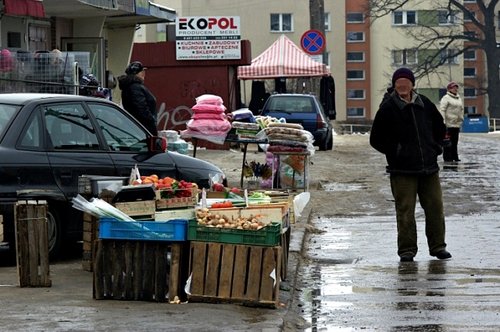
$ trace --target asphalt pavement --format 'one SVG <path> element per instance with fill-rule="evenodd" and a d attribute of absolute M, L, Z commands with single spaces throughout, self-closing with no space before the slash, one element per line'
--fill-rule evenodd
<path fill-rule="evenodd" d="M 315 211 L 310 217 L 311 232 L 306 235 L 303 261 L 298 272 L 296 296 L 290 309 L 304 318 L 290 325 L 290 330 L 323 331 L 500 331 L 500 259 L 498 247 L 500 236 L 500 150 L 498 134 L 462 134 L 459 146 L 462 161 L 458 163 L 445 163 L 440 161 L 443 192 L 445 204 L 448 249 L 454 256 L 448 260 L 439 260 L 429 255 L 425 235 L 425 214 L 418 204 L 416 210 L 419 250 L 414 262 L 400 262 L 397 255 L 396 228 L 393 203 L 388 178 L 384 177 L 383 165 L 377 155 L 371 154 L 367 144 L 365 157 L 357 162 L 357 168 L 371 168 L 372 174 L 341 186 L 329 185 L 333 194 L 351 196 L 351 213 L 333 214 L 334 208 L 326 213 Z M 380 201 L 360 199 L 362 192 L 367 192 L 370 197 L 381 196 L 387 199 Z"/>
<path fill-rule="evenodd" d="M 366 137 L 352 139 L 347 135 L 337 140 L 344 144 L 343 148 L 315 155 L 311 166 L 312 198 L 347 198 L 348 209 L 335 209 L 335 204 L 323 205 L 309 204 L 292 229 L 287 279 L 282 282 L 279 307 L 275 309 L 244 306 L 235 304 L 195 303 L 176 304 L 134 301 L 96 300 L 92 299 L 92 273 L 83 270 L 78 250 L 63 260 L 50 264 L 52 288 L 21 288 L 17 286 L 16 266 L 0 266 L 0 331 L 282 331 L 500 331 L 500 271 L 498 249 L 500 210 L 499 196 L 500 154 L 499 136 L 475 134 L 464 137 L 461 147 L 463 162 L 457 165 L 443 165 L 442 175 L 447 204 L 448 246 L 454 258 L 441 262 L 427 255 L 423 229 L 419 229 L 419 252 L 414 263 L 400 263 L 395 251 L 395 225 L 388 184 L 382 176 L 384 166 L 377 154 L 366 154 L 370 149 Z M 224 161 L 224 166 L 238 182 L 242 156 L 239 151 L 201 151 L 200 157 Z M 322 162 L 327 167 L 347 167 L 350 175 L 358 166 L 374 175 L 354 174 L 352 183 L 344 176 L 337 175 L 335 184 L 322 182 L 326 171 L 319 169 Z M 360 160 L 347 165 L 340 155 L 356 149 L 350 142 L 355 140 L 362 157 L 354 154 L 353 160 Z M 376 204 L 364 200 L 365 195 L 381 195 L 384 203 Z M 417 215 L 421 220 L 423 212 L 417 208 Z"/>

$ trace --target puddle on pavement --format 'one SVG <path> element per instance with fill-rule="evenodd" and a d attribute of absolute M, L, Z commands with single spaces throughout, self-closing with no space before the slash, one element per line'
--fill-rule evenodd
<path fill-rule="evenodd" d="M 499 269 L 494 269 L 496 258 L 486 255 L 500 235 L 500 229 L 497 225 L 497 215 L 485 213 L 465 219 L 461 216 L 447 219 L 448 244 L 458 256 L 450 261 L 435 260 L 423 249 L 419 253 L 415 262 L 400 263 L 395 252 L 391 252 L 391 248 L 396 248 L 396 227 L 393 216 L 316 217 L 311 220 L 315 228 L 321 231 L 306 236 L 308 266 L 300 270 L 301 289 L 299 294 L 303 319 L 311 325 L 305 331 L 311 332 L 324 331 L 357 331 L 368 326 L 385 326 L 397 332 L 396 326 L 406 331 L 426 331 L 426 324 L 442 320 L 446 315 L 458 311 L 465 311 L 470 319 L 471 312 L 456 300 L 458 296 L 495 295 L 497 291 Z M 481 239 L 481 245 L 467 245 L 463 239 L 463 234 L 472 234 Z M 496 312 L 486 309 L 485 313 L 481 312 L 486 321 L 492 321 L 498 318 Z M 423 223 L 419 223 L 419 248 L 425 248 L 425 237 L 423 233 Z M 448 330 L 451 325 L 444 324 L 435 331 Z M 476 314 L 482 310 L 476 307 L 472 313 Z M 468 257 L 460 257 L 466 250 Z M 414 324 L 422 320 L 422 325 Z M 461 267 L 466 263 L 467 269 Z M 454 315 L 454 319 L 462 319 Z M 463 287 L 469 287 L 464 292 Z"/>
<path fill-rule="evenodd" d="M 326 184 L 321 184 L 322 189 L 328 192 L 349 191 L 356 191 L 366 189 L 366 185 L 365 184 L 353 183 L 324 183 Z"/>

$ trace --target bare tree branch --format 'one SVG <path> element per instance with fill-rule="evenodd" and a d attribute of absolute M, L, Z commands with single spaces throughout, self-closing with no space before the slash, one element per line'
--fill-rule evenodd
<path fill-rule="evenodd" d="M 437 11 L 435 15 L 439 15 L 439 11 L 444 10 L 448 12 L 450 22 L 456 23 L 447 30 L 441 25 L 424 24 L 420 22 L 409 28 L 401 31 L 417 43 L 413 46 L 417 51 L 421 50 L 427 55 L 425 59 L 420 59 L 417 65 L 413 68 L 417 77 L 421 78 L 433 73 L 440 73 L 452 60 L 470 50 L 476 50 L 484 53 L 486 61 L 486 70 L 485 77 L 476 77 L 474 88 L 483 93 L 487 94 L 489 103 L 488 110 L 490 116 L 500 118 L 500 71 L 500 44 L 496 39 L 497 32 L 495 10 L 500 0 L 476 0 L 475 4 L 464 4 L 462 0 L 443 0 L 434 2 L 426 1 L 427 7 L 433 2 L 434 7 L 429 9 Z M 365 10 L 365 15 L 371 18 L 371 24 L 383 17 L 391 15 L 396 11 L 406 10 L 410 8 L 423 8 L 423 1 L 413 0 L 369 0 Z M 463 15 L 463 21 L 458 21 L 460 16 L 454 16 L 456 12 Z"/>

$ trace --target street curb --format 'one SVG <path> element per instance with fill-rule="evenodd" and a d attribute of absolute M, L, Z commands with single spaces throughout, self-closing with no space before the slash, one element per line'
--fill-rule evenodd
<path fill-rule="evenodd" d="M 293 314 L 293 311 L 291 307 L 297 286 L 297 279 L 300 266 L 301 263 L 307 230 L 306 226 L 309 222 L 312 215 L 313 211 L 309 204 L 307 204 L 298 220 L 297 220 L 291 225 L 292 229 L 290 235 L 288 263 L 288 276 L 289 292 L 288 296 L 289 298 L 282 316 L 282 323 L 279 331 L 285 331 L 285 322 L 286 324 L 288 313 Z"/>

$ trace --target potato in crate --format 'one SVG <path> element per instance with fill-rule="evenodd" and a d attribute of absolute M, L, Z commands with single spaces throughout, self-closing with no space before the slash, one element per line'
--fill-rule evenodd
<path fill-rule="evenodd" d="M 271 223 L 264 225 L 253 227 L 251 226 L 243 228 L 243 225 L 241 228 L 228 226 L 224 226 L 223 224 L 217 225 L 200 224 L 197 220 L 190 220 L 188 226 L 188 241 L 195 241 L 213 242 L 237 244 L 263 246 L 275 246 L 280 244 L 281 227 L 281 223 Z M 223 219 L 220 220 L 221 224 Z"/>
<path fill-rule="evenodd" d="M 123 221 L 113 218 L 101 218 L 99 222 L 99 239 L 106 239 L 139 240 L 162 241 L 186 241 L 186 236 L 187 220 L 180 219 L 165 221 Z"/>

